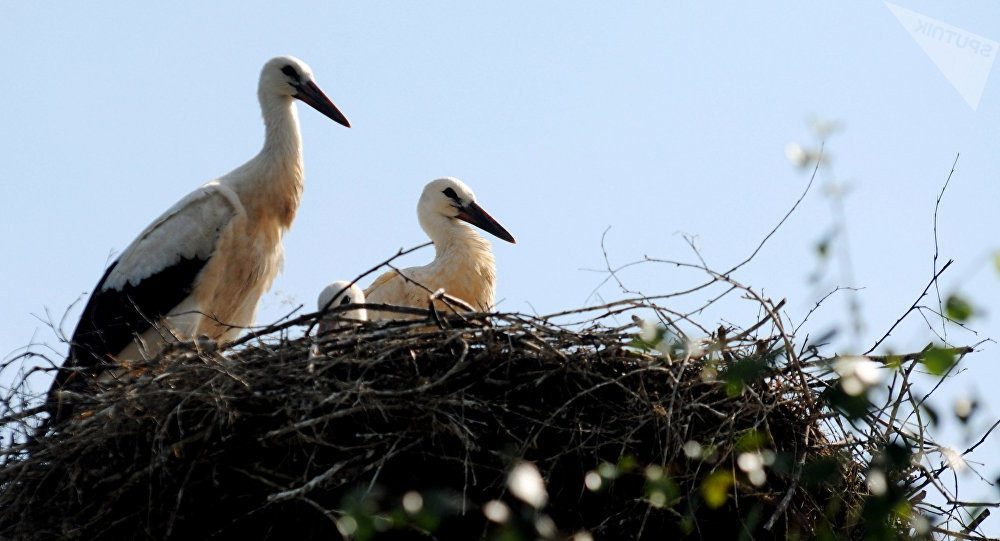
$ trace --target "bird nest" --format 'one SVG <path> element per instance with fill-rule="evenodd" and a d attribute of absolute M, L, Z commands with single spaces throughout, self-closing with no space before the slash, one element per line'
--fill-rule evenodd
<path fill-rule="evenodd" d="M 0 539 L 602 539 L 871 538 L 912 536 L 906 510 L 913 510 L 921 473 L 898 459 L 899 429 L 884 411 L 852 415 L 830 361 L 806 345 L 796 348 L 775 317 L 778 307 L 761 300 L 768 318 L 744 330 L 723 327 L 697 342 L 682 338 L 671 325 L 611 325 L 606 315 L 633 310 L 665 315 L 654 306 L 632 301 L 599 309 L 600 318 L 568 321 L 583 311 L 542 318 L 517 314 L 433 315 L 420 321 L 345 327 L 321 337 L 288 338 L 289 331 L 317 322 L 313 314 L 270 329 L 223 350 L 204 342 L 180 343 L 157 359 L 137 366 L 120 382 L 102 384 L 91 394 L 65 394 L 77 415 L 63 425 L 38 427 L 38 408 L 9 394 L 3 423 L 10 439 L 0 453 Z M 891 490 L 873 493 L 864 478 L 878 466 Z M 920 362 L 920 355 L 900 361 L 903 368 Z"/>

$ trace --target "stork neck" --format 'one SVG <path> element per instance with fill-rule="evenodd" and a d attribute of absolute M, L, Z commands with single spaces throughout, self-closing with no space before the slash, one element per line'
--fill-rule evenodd
<path fill-rule="evenodd" d="M 242 201 L 249 213 L 275 220 L 282 230 L 289 228 L 295 216 L 303 189 L 303 165 L 298 118 L 292 97 L 261 94 L 260 101 L 265 128 L 265 140 L 261 152 L 235 175 Z"/>
<path fill-rule="evenodd" d="M 484 245 L 488 247 L 488 242 L 472 228 L 464 225 L 453 219 L 444 218 L 436 227 L 428 228 L 428 233 L 434 244 L 436 256 L 435 260 L 453 259 L 451 258 L 466 259 L 464 256 L 470 252 L 481 250 Z"/>
<path fill-rule="evenodd" d="M 266 154 L 273 160 L 290 159 L 295 160 L 301 158 L 301 138 L 297 113 L 292 97 L 273 95 L 261 96 L 260 100 L 265 127 L 265 140 L 262 154 Z"/>
<path fill-rule="evenodd" d="M 435 260 L 429 265 L 431 276 L 437 276 L 441 283 L 434 283 L 434 287 L 446 287 L 450 293 L 470 303 L 477 310 L 488 310 L 494 302 L 495 280 L 495 262 L 489 241 L 484 238 L 473 229 L 455 220 L 449 220 L 449 226 L 439 231 L 437 235 L 432 235 L 436 252 Z"/>

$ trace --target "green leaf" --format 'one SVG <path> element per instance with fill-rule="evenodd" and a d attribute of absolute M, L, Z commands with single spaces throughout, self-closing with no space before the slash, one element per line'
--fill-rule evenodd
<path fill-rule="evenodd" d="M 1000 251 L 998 251 L 994 253 L 994 266 L 998 273 L 1000 273 Z"/>
<path fill-rule="evenodd" d="M 723 376 L 726 382 L 726 387 L 727 395 L 731 397 L 740 396 L 745 385 L 761 379 L 766 370 L 766 367 L 763 361 L 758 359 L 743 359 L 727 367 Z"/>
<path fill-rule="evenodd" d="M 603 462 L 598 466 L 597 470 L 599 474 L 603 479 L 608 480 L 612 480 L 617 478 L 621 472 L 619 470 L 617 466 L 608 462 Z"/>
<path fill-rule="evenodd" d="M 633 470 L 637 467 L 638 463 L 635 457 L 629 455 L 625 455 L 620 457 L 617 465 L 617 470 L 620 472 L 629 472 Z"/>
<path fill-rule="evenodd" d="M 828 404 L 851 419 L 858 419 L 865 416 L 868 412 L 872 405 L 865 392 L 857 395 L 850 395 L 843 390 L 841 383 L 838 380 L 835 384 L 824 390 L 820 397 Z"/>
<path fill-rule="evenodd" d="M 898 442 L 893 442 L 886 445 L 882 451 L 882 456 L 881 458 L 884 462 L 885 467 L 888 472 L 901 472 L 912 465 L 912 456 L 913 452 L 909 444 Z"/>
<path fill-rule="evenodd" d="M 902 368 L 902 357 L 897 355 L 889 354 L 885 361 L 885 365 L 889 368 L 894 370 L 898 370 Z"/>
<path fill-rule="evenodd" d="M 938 347 L 933 347 L 924 353 L 923 362 L 929 372 L 935 375 L 941 376 L 947 373 L 956 361 L 956 357 L 953 351 Z"/>
<path fill-rule="evenodd" d="M 965 322 L 972 316 L 974 311 L 972 305 L 963 298 L 955 294 L 951 294 L 947 299 L 945 305 L 946 316 L 955 321 L 961 322 Z"/>
<path fill-rule="evenodd" d="M 728 497 L 729 489 L 734 483 L 733 477 L 731 473 L 727 471 L 717 470 L 704 479 L 701 485 L 701 494 L 706 504 L 711 508 L 718 508 L 724 505 Z"/>
<path fill-rule="evenodd" d="M 768 443 L 767 435 L 754 429 L 751 429 L 739 437 L 736 443 L 736 449 L 740 451 L 755 451 L 764 448 Z"/>
<path fill-rule="evenodd" d="M 827 487 L 835 485 L 840 478 L 841 464 L 835 457 L 820 457 L 808 461 L 803 465 L 801 476 L 802 481 L 806 486 L 817 487 Z"/>
<path fill-rule="evenodd" d="M 663 475 L 655 479 L 647 479 L 645 486 L 645 494 L 647 499 L 651 505 L 658 508 L 671 507 L 677 503 L 680 499 L 681 494 L 679 486 L 667 476 Z"/>

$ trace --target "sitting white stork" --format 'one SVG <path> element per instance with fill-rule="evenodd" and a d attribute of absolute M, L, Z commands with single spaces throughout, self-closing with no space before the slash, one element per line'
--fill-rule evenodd
<path fill-rule="evenodd" d="M 317 301 L 319 311 L 327 310 L 341 306 L 355 304 L 362 304 L 366 303 L 364 294 L 359 286 L 346 281 L 335 281 L 326 287 L 320 294 Z M 321 336 L 331 331 L 353 323 L 363 322 L 368 320 L 366 308 L 354 308 L 332 314 L 328 314 L 319 322 L 317 336 Z"/>
<path fill-rule="evenodd" d="M 448 295 L 458 298 L 476 310 L 487 311 L 493 307 L 495 291 L 495 262 L 489 242 L 471 228 L 459 223 L 464 221 L 511 243 L 515 243 L 515 238 L 477 204 L 475 196 L 469 187 L 458 179 L 447 177 L 432 181 L 425 186 L 417 207 L 419 223 L 435 245 L 435 259 L 428 265 L 387 272 L 376 279 L 364 292 L 367 303 L 374 303 L 426 308 L 432 293 L 442 288 Z M 369 310 L 369 317 L 376 320 L 413 318 L 384 311 Z"/>
<path fill-rule="evenodd" d="M 108 268 L 90 296 L 72 338 L 69 356 L 49 391 L 50 404 L 58 402 L 58 389 L 80 389 L 89 376 L 108 367 L 155 356 L 168 341 L 206 336 L 219 341 L 231 340 L 254 321 L 259 298 L 267 291 L 283 263 L 281 238 L 294 219 L 303 188 L 303 164 L 299 126 L 294 100 L 298 99 L 347 128 L 351 124 L 315 83 L 311 69 L 300 60 L 286 55 L 268 60 L 260 75 L 258 95 L 266 130 L 263 148 L 256 156 L 230 173 L 209 182 L 182 199 L 146 228 Z"/>

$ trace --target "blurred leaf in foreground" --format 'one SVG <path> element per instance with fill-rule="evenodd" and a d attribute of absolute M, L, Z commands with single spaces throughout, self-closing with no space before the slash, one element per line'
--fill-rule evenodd
<path fill-rule="evenodd" d="M 707 505 L 711 508 L 718 508 L 724 505 L 728 497 L 729 489 L 734 483 L 732 474 L 729 471 L 717 470 L 704 479 L 701 484 L 701 493 Z"/>
<path fill-rule="evenodd" d="M 956 356 L 953 351 L 935 346 L 925 352 L 923 361 L 928 371 L 935 375 L 941 376 L 947 373 L 954 364 L 956 360 Z"/>
<path fill-rule="evenodd" d="M 958 322 L 965 322 L 973 315 L 974 311 L 972 305 L 964 298 L 956 294 L 952 294 L 947 298 L 945 306 L 945 312 L 948 318 Z"/>

